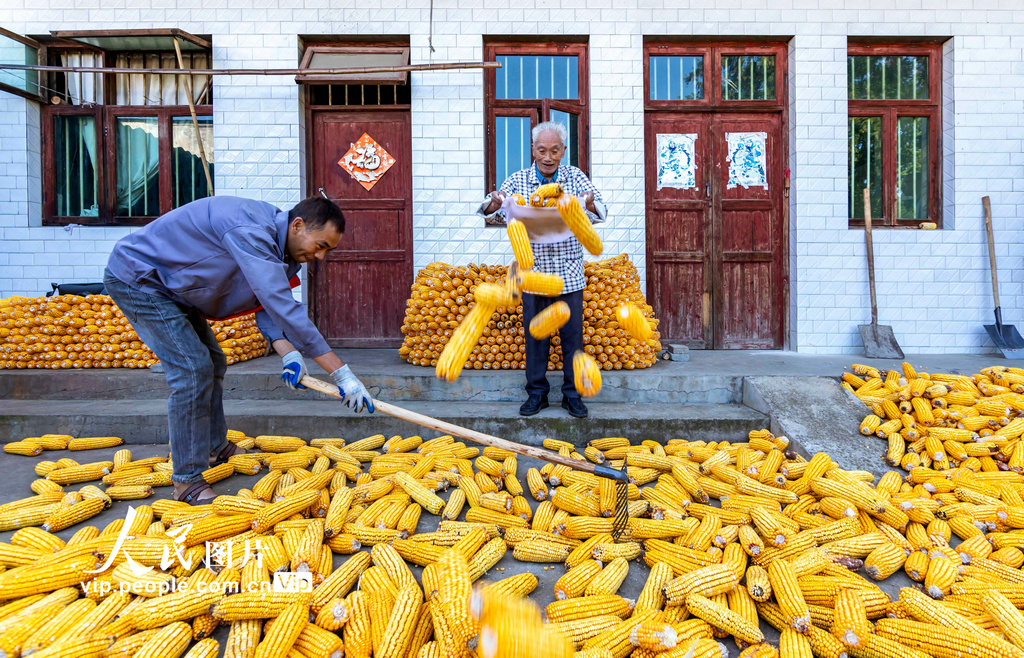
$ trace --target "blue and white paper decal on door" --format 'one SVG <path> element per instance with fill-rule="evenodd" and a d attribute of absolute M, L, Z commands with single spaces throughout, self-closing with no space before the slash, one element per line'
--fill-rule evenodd
<path fill-rule="evenodd" d="M 742 188 L 761 187 L 767 189 L 766 168 L 766 150 L 767 132 L 737 132 L 726 134 L 728 155 L 726 159 L 729 164 L 729 176 L 727 188 L 744 187 Z"/>
<path fill-rule="evenodd" d="M 656 138 L 657 156 L 657 189 L 667 188 L 688 189 L 696 189 L 695 142 L 698 134 L 657 134 Z"/>

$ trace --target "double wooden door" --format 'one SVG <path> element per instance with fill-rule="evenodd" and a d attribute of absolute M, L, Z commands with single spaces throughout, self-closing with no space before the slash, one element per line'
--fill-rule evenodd
<path fill-rule="evenodd" d="M 645 177 L 648 298 L 656 313 L 663 342 L 680 342 L 697 349 L 781 349 L 784 343 L 786 293 L 784 204 L 783 193 L 787 178 L 784 160 L 785 112 L 765 110 L 750 101 L 729 106 L 718 91 L 705 102 L 689 104 L 676 113 L 663 102 L 645 112 Z M 719 80 L 709 73 L 707 77 L 714 85 Z"/>
<path fill-rule="evenodd" d="M 346 220 L 346 229 L 339 246 L 310 269 L 310 305 L 314 321 L 331 346 L 396 347 L 401 344 L 401 325 L 413 278 L 411 133 L 409 112 L 400 110 L 369 112 L 323 110 L 312 112 L 312 139 L 308 142 L 312 193 L 320 189 L 343 210 Z M 394 159 L 394 163 L 368 191 L 338 163 L 365 132 Z"/>

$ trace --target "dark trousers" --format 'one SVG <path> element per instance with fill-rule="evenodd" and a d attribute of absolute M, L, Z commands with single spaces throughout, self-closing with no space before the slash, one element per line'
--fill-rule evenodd
<path fill-rule="evenodd" d="M 554 297 L 548 297 L 529 294 L 523 294 L 522 300 L 523 312 L 523 324 L 526 329 L 526 371 L 527 383 L 526 390 L 529 395 L 547 395 L 551 387 L 546 377 L 549 354 L 550 339 L 536 340 L 529 334 L 528 327 L 533 317 L 557 301 L 565 301 L 570 309 L 570 319 L 558 331 L 563 358 L 563 379 L 562 392 L 564 397 L 580 398 L 574 383 L 573 356 L 576 351 L 583 349 L 583 291 L 581 290 Z"/>
<path fill-rule="evenodd" d="M 227 359 L 217 342 L 215 333 L 196 310 L 183 307 L 169 299 L 136 290 L 106 271 L 104 281 L 107 292 L 128 320 L 139 337 L 161 361 L 171 390 L 168 402 L 169 437 L 173 464 L 172 482 L 190 484 L 201 480 L 203 471 L 209 468 L 209 457 L 227 446 L 227 427 L 223 405 L 223 382 L 227 367 Z"/>

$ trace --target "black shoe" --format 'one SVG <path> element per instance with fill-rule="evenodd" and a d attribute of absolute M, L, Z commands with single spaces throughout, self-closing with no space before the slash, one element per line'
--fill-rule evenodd
<path fill-rule="evenodd" d="M 528 397 L 528 400 L 521 405 L 519 412 L 521 416 L 531 416 L 536 415 L 539 411 L 548 407 L 549 406 L 548 401 L 546 396 L 533 394 Z"/>
<path fill-rule="evenodd" d="M 561 406 L 568 411 L 569 415 L 576 418 L 584 418 L 588 416 L 588 412 L 587 408 L 579 397 L 563 397 Z"/>

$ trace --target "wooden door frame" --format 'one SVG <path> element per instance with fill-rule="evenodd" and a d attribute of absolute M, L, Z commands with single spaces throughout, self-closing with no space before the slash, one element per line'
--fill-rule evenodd
<path fill-rule="evenodd" d="M 725 115 L 730 114 L 760 114 L 781 116 L 778 152 L 783 178 L 780 182 L 779 201 L 776 205 L 781 231 L 781 250 L 780 259 L 782 294 L 779 330 L 781 351 L 790 349 L 790 256 L 789 241 L 792 213 L 785 212 L 784 205 L 790 203 L 788 64 L 788 40 L 739 40 L 727 38 L 720 40 L 645 40 L 643 50 L 645 137 L 646 142 L 647 115 L 667 114 L 682 117 L 695 114 Z M 730 54 L 736 51 L 757 54 L 776 54 L 775 101 L 721 101 L 720 61 L 722 53 Z M 650 59 L 652 55 L 703 55 L 704 99 L 697 101 L 650 101 Z M 711 240 L 705 247 L 711 250 L 712 290 L 721 290 L 721 261 L 722 217 L 720 208 L 708 208 L 712 215 Z M 715 303 L 712 299 L 713 344 L 720 342 L 721 321 L 714 312 Z M 712 176 L 711 199 L 721 201 L 718 177 Z M 645 186 L 645 231 L 650 220 L 647 213 L 650 200 Z M 651 263 L 651 242 L 645 238 L 646 262 Z M 651 155 L 644 143 L 645 159 Z M 650 269 L 645 276 L 650 283 Z"/>
<path fill-rule="evenodd" d="M 404 114 L 411 143 L 411 106 L 407 104 L 403 105 L 377 106 L 334 106 L 312 105 L 310 85 L 303 85 L 305 105 L 305 134 L 304 138 L 306 153 L 306 197 L 317 195 L 319 186 L 315 183 L 314 119 L 319 114 L 357 115 L 369 113 Z M 307 307 L 310 319 L 315 323 L 319 309 L 317 301 L 317 290 L 318 280 L 323 274 L 321 270 L 322 265 L 318 260 L 308 264 L 306 282 Z M 371 345 L 360 339 L 348 339 L 331 341 L 332 347 L 361 347 L 384 348 L 400 347 L 402 338 L 390 339 L 382 339 Z M 409 248 L 409 265 L 414 279 L 415 273 L 414 257 L 415 249 L 412 227 L 412 190 L 410 186 L 408 193 L 409 230 L 407 236 Z M 342 210 L 346 210 L 343 203 Z"/>

